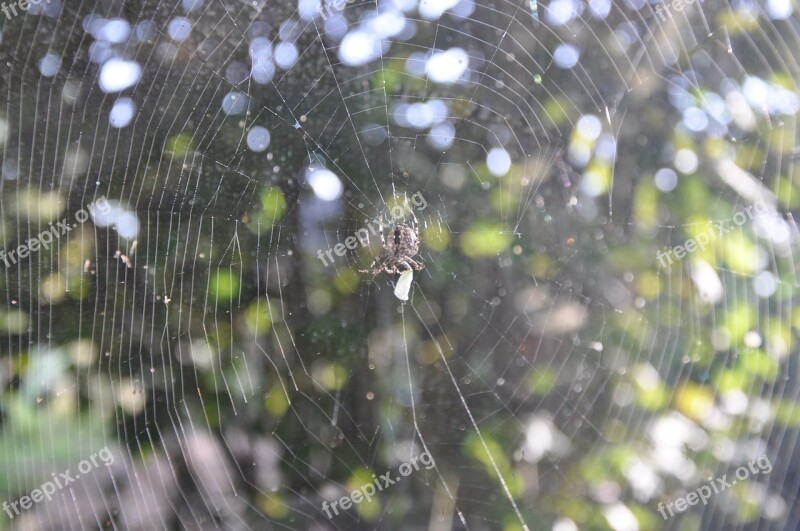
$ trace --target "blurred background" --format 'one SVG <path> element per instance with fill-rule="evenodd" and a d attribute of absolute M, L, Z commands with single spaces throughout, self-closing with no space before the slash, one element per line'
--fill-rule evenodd
<path fill-rule="evenodd" d="M 796 159 L 800 36 L 796 3 L 789 0 L 623 0 L 360 0 L 268 2 L 264 0 L 45 0 L 2 4 L 0 37 L 0 340 L 0 498 L 10 504 L 104 449 L 114 456 L 27 509 L 0 511 L 0 530 L 183 529 L 669 530 L 800 529 L 800 428 L 797 300 L 800 182 Z M 347 240 L 374 219 L 410 203 L 415 217 L 398 221 L 419 230 L 419 254 L 407 303 L 393 295 L 398 275 L 362 273 L 382 251 L 377 233 L 363 246 Z M 403 465 L 427 452 L 434 461 L 330 519 L 323 508 L 387 473 L 400 478 Z M 678 500 L 724 476 L 731 485 L 688 507 Z"/>

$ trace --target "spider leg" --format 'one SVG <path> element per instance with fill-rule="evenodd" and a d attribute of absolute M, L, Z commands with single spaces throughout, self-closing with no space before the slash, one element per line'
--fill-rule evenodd
<path fill-rule="evenodd" d="M 370 273 L 377 274 L 381 272 L 381 266 L 382 268 L 381 259 L 381 255 L 377 255 L 373 261 L 370 265 L 368 269 L 363 270 L 359 270 L 359 272 L 366 273 Z"/>
<path fill-rule="evenodd" d="M 420 270 L 424 269 L 424 265 L 417 262 L 411 258 L 405 258 L 404 263 L 409 269 Z"/>
<path fill-rule="evenodd" d="M 382 213 L 378 218 L 379 226 L 379 233 L 381 241 L 381 249 L 378 254 L 374 259 L 368 270 L 359 270 L 360 272 L 367 273 L 372 273 L 376 275 L 384 270 L 383 261 L 384 263 L 384 255 L 386 244 L 384 234 L 384 218 Z"/>

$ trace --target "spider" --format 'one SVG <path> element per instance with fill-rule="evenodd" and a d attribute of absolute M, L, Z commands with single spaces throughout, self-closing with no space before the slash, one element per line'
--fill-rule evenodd
<path fill-rule="evenodd" d="M 414 223 L 410 224 L 403 222 L 395 222 L 389 233 L 389 241 L 387 242 L 383 234 L 384 225 L 383 215 L 379 217 L 379 222 L 382 250 L 373 262 L 369 269 L 360 271 L 376 275 L 382 272 L 392 275 L 413 269 L 418 270 L 424 269 L 425 265 L 416 261 L 412 258 L 418 254 L 421 241 L 416 218 L 412 212 Z"/>

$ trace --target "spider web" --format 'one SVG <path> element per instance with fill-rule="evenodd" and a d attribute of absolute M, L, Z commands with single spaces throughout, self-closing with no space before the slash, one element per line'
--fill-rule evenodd
<path fill-rule="evenodd" d="M 66 217 L 73 229 L 2 271 L 1 491 L 10 503 L 105 447 L 116 458 L 1 524 L 0 528 L 239 529 L 794 529 L 798 524 L 796 337 L 796 223 L 797 20 L 790 2 L 573 2 L 406 0 L 346 3 L 323 18 L 314 0 L 288 4 L 227 0 L 62 2 L 50 0 L 3 21 L 2 178 L 0 182 L 0 239 L 7 252 Z M 368 245 L 343 244 L 396 205 L 406 205 L 419 221 L 423 270 L 415 273 L 409 302 L 401 303 L 392 293 L 396 278 L 359 274 L 380 250 L 373 232 Z M 666 520 L 658 509 L 706 482 L 765 456 L 773 468 Z M 665 268 L 656 253 L 682 244 L 758 203 L 764 212 Z M 329 519 L 323 507 L 388 473 L 395 484 Z M 112 209 L 81 224 L 76 212 L 105 199 Z M 404 477 L 399 470 L 425 453 L 433 462 Z M 340 245 L 329 264 L 317 256 Z"/>

